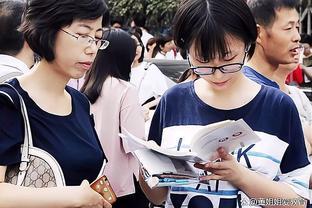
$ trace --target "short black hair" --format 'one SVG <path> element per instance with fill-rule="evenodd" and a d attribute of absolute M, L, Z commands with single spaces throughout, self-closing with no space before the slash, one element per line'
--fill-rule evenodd
<path fill-rule="evenodd" d="M 164 47 L 166 43 L 172 41 L 173 39 L 173 38 L 170 34 L 165 33 L 158 35 L 156 38 L 156 45 L 153 51 L 152 57 L 154 57 L 158 54 L 157 53 L 162 51 L 161 47 Z"/>
<path fill-rule="evenodd" d="M 33 51 L 49 62 L 53 61 L 55 57 L 54 50 L 54 45 L 57 33 L 62 27 L 71 25 L 74 20 L 94 20 L 104 15 L 107 10 L 106 4 L 104 0 L 29 0 L 28 2 L 24 21 L 21 27 L 21 30 L 24 34 L 25 39 Z"/>
<path fill-rule="evenodd" d="M 116 23 L 121 24 L 119 25 L 123 26 L 123 18 L 119 16 L 115 16 L 111 18 L 110 24 L 112 25 Z"/>
<path fill-rule="evenodd" d="M 106 28 L 110 27 L 110 23 L 111 17 L 110 13 L 108 9 L 105 9 L 107 10 L 103 13 L 102 26 L 102 27 Z"/>
<path fill-rule="evenodd" d="M 271 25 L 274 21 L 276 16 L 276 11 L 282 8 L 295 9 L 297 9 L 299 5 L 299 0 L 248 0 L 248 5 L 250 8 L 257 24 L 261 25 L 266 27 Z"/>
<path fill-rule="evenodd" d="M 113 28 L 104 32 L 105 40 L 108 40 L 110 43 L 108 47 L 103 50 L 99 50 L 90 70 L 86 75 L 84 84 L 81 89 L 81 92 L 85 94 L 88 98 L 92 104 L 96 102 L 101 93 L 104 81 L 110 76 L 117 78 L 122 80 L 129 81 L 130 79 L 131 66 L 135 56 L 136 52 L 136 47 L 135 40 L 126 32 L 120 29 L 113 29 Z"/>
<path fill-rule="evenodd" d="M 137 13 L 136 15 L 135 13 L 133 20 L 135 24 L 137 27 L 141 27 L 145 28 L 146 18 L 146 16 L 142 13 Z"/>
<path fill-rule="evenodd" d="M 189 50 L 194 41 L 195 47 L 195 53 L 201 57 L 203 57 L 206 62 L 217 57 L 225 57 L 228 52 L 228 44 L 225 37 L 228 35 L 241 39 L 245 43 L 246 47 L 250 46 L 248 53 L 249 58 L 253 55 L 255 47 L 255 43 L 257 36 L 257 30 L 255 21 L 249 8 L 244 0 L 184 0 L 180 5 L 173 20 L 174 24 L 174 39 L 176 46 L 184 50 Z"/>
<path fill-rule="evenodd" d="M 25 7 L 26 4 L 20 1 L 12 0 L 8 0 L 4 1 L 0 1 L 0 29 L 1 27 L 0 34 L 0 54 L 3 54 L 13 56 L 17 55 L 20 52 L 24 45 L 24 38 L 23 33 L 19 32 L 18 29 L 21 24 L 22 20 L 22 17 Z"/>

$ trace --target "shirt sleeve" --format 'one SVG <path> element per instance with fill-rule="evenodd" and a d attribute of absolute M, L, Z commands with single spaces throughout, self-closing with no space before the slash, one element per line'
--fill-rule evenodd
<path fill-rule="evenodd" d="M 149 131 L 148 140 L 153 140 L 159 145 L 161 145 L 162 138 L 163 124 L 164 123 L 163 121 L 165 114 L 165 97 L 162 97 L 156 109 L 152 119 Z"/>
<path fill-rule="evenodd" d="M 308 160 L 301 123 L 300 121 L 298 112 L 294 104 L 292 105 L 288 104 L 288 109 L 290 108 L 289 116 L 289 120 L 283 120 L 282 134 L 281 136 L 287 140 L 289 144 L 283 157 L 280 167 L 280 174 L 278 177 L 280 181 L 285 183 L 291 187 L 297 194 L 304 198 L 309 199 L 309 189 L 308 191 L 309 184 L 309 180 L 311 173 L 311 166 Z"/>
<path fill-rule="evenodd" d="M 20 113 L 7 97 L 0 95 L 0 165 L 6 166 L 20 162 L 21 156 L 20 150 L 23 139 L 24 132 L 23 127 L 23 122 L 22 117 Z"/>

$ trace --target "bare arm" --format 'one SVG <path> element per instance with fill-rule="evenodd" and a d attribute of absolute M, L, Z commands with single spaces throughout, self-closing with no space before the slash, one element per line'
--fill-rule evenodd
<path fill-rule="evenodd" d="M 228 153 L 222 148 L 218 149 L 219 155 L 223 161 L 219 162 L 209 162 L 203 165 L 201 164 L 196 164 L 195 167 L 206 170 L 214 174 L 203 177 L 204 180 L 222 180 L 229 181 L 233 185 L 245 193 L 251 198 L 263 198 L 267 199 L 272 198 L 289 199 L 291 200 L 296 199 L 300 199 L 300 196 L 295 193 L 289 186 L 285 184 L 280 182 L 276 182 L 272 181 L 257 173 L 246 168 L 238 163 L 233 156 Z M 291 206 L 294 208 L 304 208 L 306 205 L 298 205 L 296 206 Z M 271 207 L 273 208 L 284 207 L 286 206 L 262 206 L 267 208 Z"/>
<path fill-rule="evenodd" d="M 297 200 L 302 198 L 294 192 L 289 186 L 283 183 L 279 182 L 275 182 L 268 179 L 255 172 L 246 169 L 243 174 L 244 174 L 244 178 L 237 186 L 237 187 L 245 192 L 249 197 L 254 198 L 264 198 L 269 199 L 267 198 L 279 199 L 277 198 L 284 199 L 288 199 L 292 200 L 296 199 Z M 293 208 L 297 207 L 297 208 L 301 207 L 302 208 L 307 206 L 305 205 L 298 205 L 296 206 L 292 206 Z M 265 207 L 272 207 L 276 208 L 281 207 L 286 207 L 284 206 L 262 206 Z"/>
<path fill-rule="evenodd" d="M 38 188 L 22 187 L 6 183 L 3 182 L 6 169 L 6 166 L 0 166 L 0 208 L 21 208 L 19 207 L 28 208 L 43 208 L 41 207 L 50 208 L 63 208 L 78 207 L 89 208 L 93 207 L 104 208 L 102 207 L 108 208 L 112 206 L 109 203 L 105 201 L 103 197 L 91 189 L 88 182 L 84 181 L 80 186 L 67 186 L 63 187 L 43 188 Z"/>

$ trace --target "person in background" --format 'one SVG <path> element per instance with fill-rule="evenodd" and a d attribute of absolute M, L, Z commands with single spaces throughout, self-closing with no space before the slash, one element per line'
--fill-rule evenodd
<path fill-rule="evenodd" d="M 304 75 L 303 78 L 304 84 L 302 84 L 308 86 L 310 85 L 311 87 L 312 79 L 312 65 L 307 66 L 303 64 L 303 58 L 307 58 L 312 57 L 312 35 L 310 35 L 304 34 L 306 35 L 302 35 L 302 37 L 301 42 L 304 49 L 303 53 L 302 60 L 300 60 L 300 66 L 302 69 Z"/>
<path fill-rule="evenodd" d="M 137 13 L 134 17 L 131 23 L 131 27 L 139 27 L 142 31 L 141 39 L 143 43 L 143 46 L 146 46 L 147 42 L 150 38 L 153 38 L 153 35 L 149 33 L 149 32 L 145 25 L 146 23 L 146 19 L 145 15 L 141 13 Z"/>
<path fill-rule="evenodd" d="M 255 54 L 247 63 L 243 70 L 245 75 L 252 80 L 258 83 L 274 87 L 279 88 L 278 84 L 273 80 L 273 76 L 279 65 L 280 64 L 288 64 L 297 62 L 295 57 L 299 55 L 300 47 L 299 40 L 300 42 L 300 36 L 298 31 L 299 27 L 299 15 L 296 9 L 298 5 L 299 1 L 297 0 L 249 0 L 248 3 L 257 24 L 258 35 L 256 41 Z"/>
<path fill-rule="evenodd" d="M 196 163 L 193 168 L 200 175 L 201 183 L 163 187 L 151 189 L 140 174 L 140 184 L 144 192 L 153 203 L 157 205 L 164 203 L 166 208 L 181 207 L 201 208 L 206 207 L 234 208 L 255 206 L 250 199 L 273 199 L 278 198 L 288 200 L 296 199 L 301 202 L 292 207 L 306 207 L 306 201 L 309 197 L 308 187 L 310 172 L 310 166 L 307 156 L 301 124 L 297 110 L 291 98 L 277 89 L 256 83 L 245 76 L 241 70 L 246 58 L 251 58 L 254 52 L 257 35 L 257 28 L 252 14 L 244 0 L 184 0 L 179 6 L 173 21 L 174 29 L 174 40 L 177 46 L 188 51 L 188 56 L 191 68 L 200 78 L 193 81 L 179 84 L 166 91 L 159 103 L 153 117 L 148 138 L 165 148 L 175 149 L 180 143 L 181 151 L 188 151 L 190 147 L 190 139 L 203 126 L 226 120 L 237 120 L 242 119 L 261 137 L 261 141 L 230 153 L 222 147 L 217 149 L 215 157 L 203 164 Z M 268 204 L 257 204 L 262 207 L 273 207 Z M 219 157 L 220 162 L 212 162 Z"/>
<path fill-rule="evenodd" d="M 172 36 L 166 35 L 161 35 L 156 38 L 156 45 L 153 52 L 152 57 L 154 57 L 156 59 L 167 59 L 166 55 L 171 51 L 172 51 L 175 46 L 173 42 Z"/>
<path fill-rule="evenodd" d="M 77 1 L 67 0 L 32 0 L 27 2 L 27 8 L 20 30 L 24 35 L 26 41 L 31 49 L 40 56 L 41 60 L 31 71 L 8 82 L 17 90 L 22 97 L 27 108 L 33 139 L 33 144 L 53 156 L 60 166 L 64 175 L 66 186 L 61 187 L 43 188 L 22 187 L 4 182 L 7 168 L 20 164 L 21 160 L 20 148 L 23 141 L 24 130 L 23 119 L 19 109 L 19 100 L 13 89 L 2 86 L 1 90 L 13 97 L 14 105 L 5 97 L 0 97 L 0 208 L 65 208 L 69 207 L 94 208 L 110 208 L 111 206 L 104 198 L 90 187 L 89 183 L 95 180 L 99 174 L 105 157 L 94 128 L 94 123 L 90 114 L 90 105 L 87 98 L 76 90 L 66 85 L 70 78 L 78 79 L 83 76 L 90 68 L 97 52 L 107 42 L 102 39 L 102 17 L 107 8 L 104 0 L 81 0 Z"/>
<path fill-rule="evenodd" d="M 305 138 L 306 146 L 308 155 L 312 155 L 312 105 L 305 93 L 296 86 L 291 86 L 286 84 L 285 81 L 288 74 L 290 73 L 297 67 L 298 63 L 292 63 L 294 64 L 279 65 L 278 69 L 274 72 L 273 80 L 275 80 L 279 85 L 280 90 L 289 95 L 293 100 L 298 110 Z"/>
<path fill-rule="evenodd" d="M 144 114 L 145 116 L 145 120 L 149 120 L 149 110 L 155 109 L 159 101 L 161 96 L 168 88 L 166 77 L 159 69 L 155 64 L 151 64 L 143 61 L 144 55 L 144 49 L 143 44 L 138 33 L 133 33 L 131 37 L 135 40 L 136 44 L 136 54 L 133 61 L 132 65 L 130 78 L 130 82 L 135 85 L 139 93 L 139 102 L 141 106 L 142 104 Z"/>
<path fill-rule="evenodd" d="M 111 21 L 111 27 L 113 28 L 117 28 L 122 29 L 123 27 L 123 22 L 121 17 L 113 17 Z"/>
<path fill-rule="evenodd" d="M 11 1 L 1 1 L 0 4 L 0 62 L 0 83 L 17 76 L 22 74 L 27 73 L 34 63 L 34 54 L 28 44 L 25 40 L 23 34 L 18 29 L 21 23 L 22 19 L 22 15 L 24 11 L 26 3 L 15 0 Z"/>
<path fill-rule="evenodd" d="M 131 154 L 126 152 L 127 148 L 121 139 L 118 134 L 123 132 L 123 128 L 137 137 L 144 139 L 144 119 L 139 102 L 138 93 L 134 86 L 129 83 L 131 67 L 136 51 L 136 44 L 129 34 L 120 29 L 112 29 L 104 32 L 105 39 L 109 41 L 110 45 L 104 50 L 99 51 L 90 71 L 86 75 L 84 84 L 80 90 L 89 98 L 92 105 L 90 110 L 94 115 L 95 127 L 106 155 L 109 162 L 105 168 L 104 173 L 108 178 L 113 189 L 117 196 L 117 202 L 112 206 L 115 208 L 125 208 L 129 207 L 146 208 L 148 205 L 148 201 L 141 190 L 137 182 L 139 169 L 138 163 Z"/>
<path fill-rule="evenodd" d="M 146 53 L 144 54 L 145 58 L 155 58 L 154 48 L 156 47 L 156 40 L 157 42 L 156 38 L 152 37 L 154 38 L 151 38 L 148 40 L 145 48 L 146 48 Z"/>

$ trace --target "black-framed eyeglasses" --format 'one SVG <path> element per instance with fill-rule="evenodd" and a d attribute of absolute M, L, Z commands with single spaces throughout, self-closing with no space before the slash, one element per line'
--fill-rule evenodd
<path fill-rule="evenodd" d="M 249 47 L 245 51 L 244 57 L 241 63 L 234 63 L 226 64 L 219 66 L 215 67 L 209 66 L 193 66 L 190 61 L 189 59 L 189 55 L 187 55 L 188 63 L 189 61 L 190 68 L 195 74 L 200 75 L 210 75 L 214 74 L 217 69 L 223 73 L 233 73 L 237 72 L 241 70 L 243 65 L 244 65 L 245 59 L 246 58 Z"/>
<path fill-rule="evenodd" d="M 88 35 L 75 35 L 69 32 L 62 29 L 60 29 L 60 30 L 69 35 L 77 39 L 78 42 L 86 47 L 90 47 L 93 43 L 94 42 L 99 50 L 103 50 L 107 48 L 109 45 L 109 41 L 108 41 L 104 39 L 100 39 L 94 38 Z"/>

